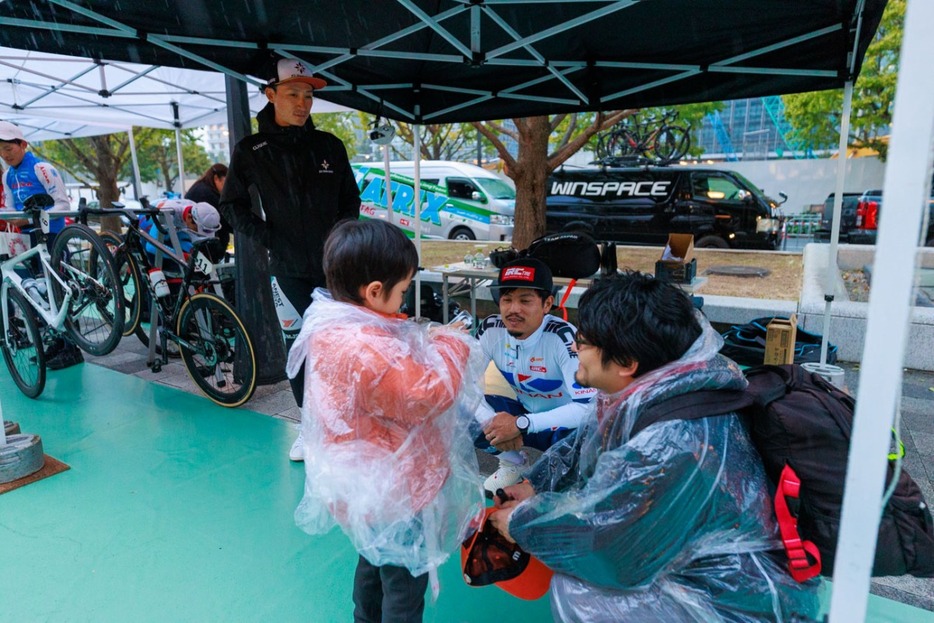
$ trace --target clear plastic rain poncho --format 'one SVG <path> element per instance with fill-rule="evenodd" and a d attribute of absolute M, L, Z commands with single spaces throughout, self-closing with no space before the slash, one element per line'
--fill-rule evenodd
<path fill-rule="evenodd" d="M 437 569 L 467 536 L 469 523 L 483 509 L 484 501 L 475 450 L 467 428 L 483 392 L 482 376 L 486 363 L 475 339 L 452 327 L 424 324 L 380 314 L 359 306 L 334 301 L 326 290 L 317 289 L 304 317 L 302 329 L 289 354 L 288 373 L 294 377 L 302 363 L 306 363 L 302 418 L 306 477 L 304 495 L 295 513 L 296 523 L 309 534 L 322 534 L 338 523 L 360 554 L 373 564 L 403 566 L 416 576 Z"/>
<path fill-rule="evenodd" d="M 763 466 L 738 415 L 732 414 L 689 421 L 656 422 L 630 439 L 630 432 L 643 407 L 664 399 L 696 390 L 743 389 L 747 384 L 737 364 L 717 354 L 723 340 L 698 313 L 704 332 L 681 359 L 648 373 L 617 394 L 599 396 L 596 414 L 572 436 L 548 450 L 528 476 L 537 494 L 516 507 L 508 528 L 518 544 L 556 571 L 551 585 L 553 614 L 558 621 L 640 621 L 790 621 L 793 615 L 816 617 L 818 605 L 816 592 L 819 580 L 798 585 L 785 570 L 784 551 L 768 555 L 767 550 L 782 550 Z"/>

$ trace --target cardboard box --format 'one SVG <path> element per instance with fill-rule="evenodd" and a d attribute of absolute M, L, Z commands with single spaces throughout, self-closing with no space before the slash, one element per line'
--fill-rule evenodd
<path fill-rule="evenodd" d="M 764 363 L 774 365 L 790 364 L 794 363 L 797 323 L 796 313 L 788 319 L 775 318 L 768 324 L 767 328 Z"/>
<path fill-rule="evenodd" d="M 655 275 L 659 280 L 690 284 L 696 276 L 697 270 L 697 263 L 694 255 L 694 243 L 692 234 L 669 234 L 668 242 L 661 259 L 656 262 Z M 681 259 L 679 260 L 669 259 L 673 257 Z"/>

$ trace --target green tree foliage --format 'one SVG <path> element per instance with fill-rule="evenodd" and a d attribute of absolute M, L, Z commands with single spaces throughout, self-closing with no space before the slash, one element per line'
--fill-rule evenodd
<path fill-rule="evenodd" d="M 883 161 L 887 153 L 886 137 L 891 123 L 896 84 L 899 55 L 907 0 L 889 0 L 876 34 L 865 55 L 861 72 L 854 85 L 848 145 L 857 148 L 870 148 L 878 152 Z M 830 90 L 783 96 L 786 116 L 800 138 L 813 145 L 838 145 L 843 90 Z"/>
<path fill-rule="evenodd" d="M 312 118 L 316 128 L 335 135 L 343 142 L 347 150 L 348 157 L 352 159 L 358 151 L 358 137 L 361 133 L 362 125 L 360 118 L 361 113 L 350 112 L 330 113 L 312 114 Z"/>
<path fill-rule="evenodd" d="M 178 162 L 175 135 L 175 131 L 150 128 L 135 129 L 135 136 L 141 181 L 146 182 L 154 182 L 163 189 L 177 191 L 178 171 Z M 183 130 L 181 134 L 182 140 L 182 156 L 186 179 L 197 178 L 213 164 L 205 150 L 197 141 L 194 130 Z M 120 170 L 122 178 L 133 180 L 132 161 L 126 160 Z"/>

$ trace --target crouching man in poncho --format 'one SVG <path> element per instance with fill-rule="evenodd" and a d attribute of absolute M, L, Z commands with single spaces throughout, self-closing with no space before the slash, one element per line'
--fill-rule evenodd
<path fill-rule="evenodd" d="M 489 518 L 503 534 L 556 571 L 550 587 L 554 619 L 567 622 L 785 621 L 817 616 L 817 580 L 798 585 L 783 567 L 781 547 L 764 468 L 740 417 L 734 413 L 700 419 L 659 421 L 634 434 L 633 429 L 646 408 L 663 400 L 694 391 L 746 388 L 745 378 L 735 363 L 717 354 L 723 341 L 680 289 L 638 272 L 600 280 L 581 297 L 576 346 L 579 358 L 578 384 L 600 389 L 595 417 L 581 426 L 575 434 L 544 453 L 524 482 L 505 489 L 506 502 Z"/>
<path fill-rule="evenodd" d="M 366 220 L 338 223 L 325 242 L 323 266 L 328 290 L 316 289 L 300 333 L 289 354 L 288 371 L 293 377 L 305 363 L 302 433 L 306 476 L 304 496 L 295 514 L 297 524 L 310 534 L 321 534 L 338 523 L 360 554 L 354 584 L 354 621 L 421 622 L 426 588 L 431 579 L 433 594 L 437 594 L 436 570 L 467 536 L 470 521 L 484 508 L 476 455 L 467 429 L 482 395 L 483 354 L 469 335 L 451 327 L 418 323 L 397 313 L 418 266 L 416 248 L 400 229 L 384 221 Z"/>

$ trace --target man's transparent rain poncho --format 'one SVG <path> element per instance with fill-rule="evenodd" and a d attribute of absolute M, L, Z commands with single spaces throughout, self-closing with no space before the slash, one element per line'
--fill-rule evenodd
<path fill-rule="evenodd" d="M 468 535 L 471 520 L 481 512 L 484 503 L 475 450 L 467 430 L 483 393 L 482 377 L 486 363 L 475 339 L 457 329 L 381 315 L 360 306 L 334 301 L 326 290 L 318 289 L 304 317 L 302 329 L 289 355 L 288 372 L 294 377 L 303 361 L 306 365 L 302 420 L 306 477 L 304 496 L 295 513 L 297 525 L 310 534 L 322 534 L 338 523 L 360 553 L 372 564 L 403 566 L 415 575 L 436 570 Z"/>
<path fill-rule="evenodd" d="M 557 621 L 788 621 L 791 614 L 815 616 L 817 581 L 799 586 L 784 569 L 783 552 L 774 557 L 767 550 L 781 550 L 764 469 L 739 416 L 725 415 L 690 421 L 679 420 L 656 423 L 631 438 L 632 427 L 643 407 L 672 396 L 700 390 L 744 389 L 747 384 L 737 364 L 717 354 L 723 341 L 698 312 L 703 332 L 682 358 L 640 377 L 618 394 L 601 395 L 595 415 L 578 429 L 577 435 L 549 449 L 535 465 L 528 479 L 539 493 L 517 506 L 509 523 L 510 532 L 519 545 L 557 572 L 551 583 L 552 607 Z"/>

